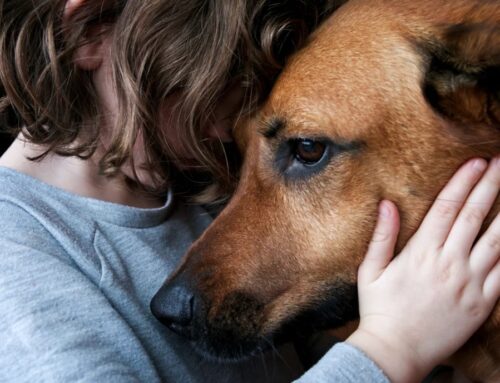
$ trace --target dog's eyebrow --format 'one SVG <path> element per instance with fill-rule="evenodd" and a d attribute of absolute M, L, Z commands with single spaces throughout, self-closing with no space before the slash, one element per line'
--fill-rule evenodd
<path fill-rule="evenodd" d="M 272 119 L 266 122 L 261 132 L 262 135 L 267 138 L 275 138 L 279 132 L 285 128 L 286 124 L 284 120 L 279 118 L 272 118 Z"/>

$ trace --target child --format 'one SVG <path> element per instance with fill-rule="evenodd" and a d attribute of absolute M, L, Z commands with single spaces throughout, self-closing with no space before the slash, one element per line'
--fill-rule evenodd
<path fill-rule="evenodd" d="M 360 272 L 361 326 L 348 342 L 333 349 L 304 376 L 294 351 L 288 345 L 275 355 L 229 365 L 212 363 L 195 355 L 187 341 L 164 329 L 149 312 L 149 302 L 167 274 L 173 271 L 188 246 L 211 222 L 203 209 L 187 203 L 171 192 L 186 170 L 210 171 L 220 190 L 227 190 L 232 182 L 221 160 L 221 143 L 230 139 L 231 128 L 242 111 L 250 109 L 264 94 L 281 60 L 315 24 L 324 8 L 321 2 L 289 2 L 250 0 L 213 1 L 205 0 L 0 0 L 0 81 L 5 95 L 0 104 L 2 114 L 18 138 L 0 159 L 0 305 L 2 313 L 0 324 L 0 378 L 7 382 L 288 382 L 298 377 L 299 382 L 362 381 L 362 373 L 373 381 L 408 381 L 422 377 L 433 365 L 457 349 L 488 316 L 498 296 L 498 251 L 487 246 L 499 235 L 496 221 L 470 251 L 481 222 L 467 223 L 457 214 L 466 199 L 484 201 L 481 212 L 486 213 L 498 191 L 498 160 L 485 172 L 486 163 L 479 159 L 464 167 L 443 192 L 443 199 L 457 201 L 443 218 L 438 203 L 400 258 L 389 264 L 397 231 L 397 212 L 389 202 L 382 203 L 379 229 Z M 466 287 L 484 285 L 484 289 L 470 289 L 476 315 L 463 311 L 463 301 L 453 299 L 457 277 L 446 279 L 434 278 L 443 265 L 409 271 L 409 249 L 432 264 L 444 259 L 462 269 L 468 256 L 481 272 L 464 282 Z M 452 249 L 456 236 L 464 231 L 473 233 L 465 239 Z M 419 285 L 418 297 L 410 286 Z M 351 381 L 346 374 L 357 368 Z M 428 321 L 429 313 L 436 313 L 434 321 Z M 434 302 L 421 298 L 432 294 Z"/>

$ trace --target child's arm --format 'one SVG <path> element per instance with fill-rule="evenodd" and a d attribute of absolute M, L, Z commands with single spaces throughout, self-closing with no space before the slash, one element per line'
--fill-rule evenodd
<path fill-rule="evenodd" d="M 487 318 L 500 296 L 500 215 L 496 218 L 479 240 L 475 242 L 484 220 L 496 198 L 500 187 L 500 159 L 494 159 L 482 177 L 487 165 L 483 160 L 471 161 L 461 168 L 441 193 L 426 217 L 420 228 L 396 259 L 391 262 L 399 228 L 397 208 L 387 200 L 381 203 L 379 221 L 367 255 L 359 270 L 358 281 L 361 320 L 358 330 L 346 341 L 362 350 L 379 365 L 393 382 L 406 382 L 419 381 L 434 366 L 459 349 Z"/>
<path fill-rule="evenodd" d="M 59 235 L 54 231 L 47 231 L 28 213 L 14 204 L 0 200 L 0 222 L 10 224 L 1 226 L 0 247 L 0 382 L 20 383 L 35 382 L 69 383 L 73 382 L 86 383 L 102 382 L 115 383 L 160 382 L 159 377 L 139 335 L 133 329 L 122 314 L 124 305 L 138 305 L 132 299 L 127 301 L 121 283 L 116 283 L 115 301 L 111 301 L 101 290 L 99 273 L 93 273 L 93 264 L 103 261 L 94 251 L 91 241 L 87 258 L 75 262 L 51 234 Z M 75 238 L 75 243 L 83 239 Z M 69 252 L 74 251 L 69 244 Z M 109 265 L 102 263 L 103 269 Z"/>

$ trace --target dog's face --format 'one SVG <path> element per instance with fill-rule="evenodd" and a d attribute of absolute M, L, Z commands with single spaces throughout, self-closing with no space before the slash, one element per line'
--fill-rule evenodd
<path fill-rule="evenodd" d="M 240 185 L 229 205 L 190 250 L 178 271 L 164 286 L 153 302 L 153 309 L 171 328 L 190 337 L 198 348 L 208 354 L 224 358 L 237 358 L 264 347 L 270 338 L 284 336 L 284 332 L 334 326 L 357 316 L 356 274 L 375 226 L 378 202 L 383 198 L 393 200 L 401 211 L 402 227 L 399 243 L 400 248 L 416 229 L 436 195 L 460 164 L 476 154 L 487 158 L 500 151 L 499 123 L 500 65 L 500 6 L 497 1 L 435 0 L 388 1 L 352 0 L 344 6 L 317 31 L 305 49 L 293 58 L 278 81 L 267 103 L 258 114 L 239 128 L 236 135 L 245 158 Z M 163 302 L 172 302 L 172 296 L 182 303 L 167 307 Z"/>

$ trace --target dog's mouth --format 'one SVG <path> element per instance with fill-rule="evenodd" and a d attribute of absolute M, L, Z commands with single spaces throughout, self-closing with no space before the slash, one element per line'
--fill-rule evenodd
<path fill-rule="evenodd" d="M 270 331 L 263 331 L 266 322 L 264 305 L 248 295 L 240 293 L 235 293 L 225 300 L 218 311 L 221 313 L 210 318 L 199 316 L 193 324 L 193 328 L 189 338 L 196 352 L 209 360 L 226 363 L 238 362 L 259 355 L 296 339 L 308 337 L 316 332 L 341 326 L 350 321 L 359 318 L 356 285 L 347 283 L 337 283 L 328 294 L 322 294 L 321 300 L 302 310 L 292 317 L 285 320 L 274 329 Z"/>
<path fill-rule="evenodd" d="M 272 336 L 262 336 L 261 325 L 263 319 L 264 305 L 252 296 L 241 292 L 233 292 L 226 297 L 218 307 L 216 313 L 212 313 L 209 304 L 198 303 L 190 337 L 191 342 L 195 350 L 205 358 L 222 362 L 236 362 L 248 358 L 265 351 L 273 343 Z"/>

